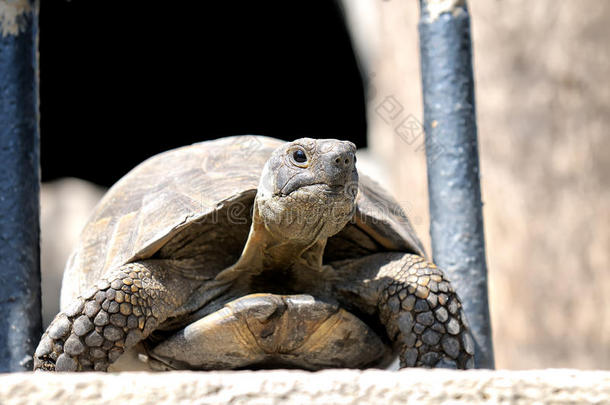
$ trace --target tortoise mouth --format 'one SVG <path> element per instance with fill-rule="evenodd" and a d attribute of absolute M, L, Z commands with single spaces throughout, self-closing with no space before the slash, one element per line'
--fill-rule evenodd
<path fill-rule="evenodd" d="M 327 238 L 339 232 L 351 218 L 355 211 L 355 204 L 357 188 L 350 188 L 345 185 L 331 185 L 320 182 L 301 186 L 286 195 L 278 196 L 272 201 L 262 201 L 259 209 L 267 230 L 275 237 L 284 240 L 298 241 L 307 245 L 323 238 Z"/>
<path fill-rule="evenodd" d="M 296 193 L 300 193 L 309 191 L 314 192 L 321 192 L 326 195 L 339 196 L 343 194 L 347 195 L 348 191 L 348 186 L 345 184 L 329 184 L 321 182 L 310 184 L 301 186 L 292 190 L 288 193 L 282 196 L 292 196 Z"/>

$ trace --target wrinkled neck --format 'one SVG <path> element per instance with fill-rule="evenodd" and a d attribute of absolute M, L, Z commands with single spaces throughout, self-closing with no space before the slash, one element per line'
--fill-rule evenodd
<path fill-rule="evenodd" d="M 322 258 L 327 238 L 315 239 L 308 241 L 287 239 L 270 231 L 261 217 L 255 203 L 252 223 L 246 244 L 238 261 L 232 266 L 224 270 L 218 275 L 216 279 L 234 279 L 243 274 L 255 275 L 270 270 L 282 271 L 291 269 L 295 266 L 303 267 L 320 272 L 322 268 Z"/>

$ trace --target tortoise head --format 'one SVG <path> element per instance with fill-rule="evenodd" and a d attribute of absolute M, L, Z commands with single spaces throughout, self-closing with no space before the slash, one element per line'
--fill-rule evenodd
<path fill-rule="evenodd" d="M 301 242 L 308 244 L 332 236 L 341 230 L 351 218 L 355 210 L 355 200 L 358 188 L 358 175 L 355 165 L 356 146 L 351 142 L 328 139 L 319 140 L 307 138 L 302 138 L 284 145 L 275 150 L 263 169 L 255 203 L 258 219 L 263 222 L 267 230 L 276 237 Z"/>

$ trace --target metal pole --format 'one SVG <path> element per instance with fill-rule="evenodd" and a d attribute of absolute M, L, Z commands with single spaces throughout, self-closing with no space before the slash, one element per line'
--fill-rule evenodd
<path fill-rule="evenodd" d="M 39 221 L 39 156 L 37 35 L 38 3 L 32 0 L 0 0 L 0 372 L 32 370 L 32 353 L 41 334 L 40 295 Z"/>
<path fill-rule="evenodd" d="M 420 0 L 421 15 L 419 24 L 426 146 L 431 224 L 431 234 L 434 262 L 447 272 L 462 300 L 475 342 L 475 368 L 494 368 L 494 360 L 487 290 L 487 277 L 479 170 L 469 14 L 465 0 Z"/>

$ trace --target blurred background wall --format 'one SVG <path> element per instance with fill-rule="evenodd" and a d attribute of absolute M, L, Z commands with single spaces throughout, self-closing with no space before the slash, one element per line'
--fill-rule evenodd
<path fill-rule="evenodd" d="M 610 24 L 610 2 L 594 0 L 576 2 L 568 0 L 470 0 L 483 193 L 492 321 L 497 368 L 532 368 L 551 367 L 610 368 L 610 155 Z M 429 249 L 425 161 L 422 147 L 423 135 L 415 129 L 407 138 L 399 128 L 405 121 L 413 127 L 422 120 L 417 31 L 418 6 L 416 1 L 343 0 L 346 14 L 369 86 L 368 105 L 369 144 L 377 163 L 388 175 L 394 193 L 409 213 Z M 392 105 L 399 105 L 402 110 L 399 115 Z"/>
<path fill-rule="evenodd" d="M 47 326 L 59 310 L 59 294 L 63 272 L 68 257 L 77 243 L 79 234 L 92 210 L 104 193 L 105 189 L 85 180 L 73 178 L 66 178 L 50 182 L 43 183 L 41 189 L 41 264 L 42 306 L 43 327 Z"/>
<path fill-rule="evenodd" d="M 175 10 L 176 26 L 191 27 L 192 42 L 182 47 L 204 53 L 206 63 L 186 68 L 185 78 L 171 76 L 190 63 L 175 52 L 165 61 L 145 52 L 161 45 L 150 34 L 159 29 L 155 15 L 137 24 L 138 6 L 114 22 L 116 30 L 109 39 L 100 33 L 111 15 L 93 18 L 105 6 L 93 1 L 84 10 L 75 2 L 41 4 L 41 126 L 43 166 L 42 237 L 43 273 L 58 275 L 90 210 L 103 192 L 99 187 L 77 180 L 56 181 L 60 176 L 78 176 L 107 186 L 145 157 L 169 147 L 232 133 L 261 133 L 289 139 L 304 135 L 341 137 L 355 140 L 363 148 L 363 161 L 402 203 L 429 251 L 428 208 L 423 140 L 417 23 L 419 11 L 417 1 L 383 0 L 341 0 L 348 30 L 330 1 L 289 11 L 278 2 L 250 8 L 209 10 L 203 21 Z M 610 368 L 610 195 L 610 87 L 607 76 L 610 71 L 610 2 L 599 0 L 469 0 L 472 22 L 483 197 L 496 362 L 497 368 L 544 368 L 549 367 Z M 57 310 L 58 278 L 43 276 L 46 321 Z M 205 96 L 194 108 L 190 101 L 177 99 L 174 88 L 186 87 L 194 76 L 200 79 L 192 90 Z M 87 63 L 76 66 L 51 56 L 61 51 L 67 57 L 77 51 L 85 53 Z M 148 33 L 126 43 L 131 34 L 119 28 L 144 23 Z M 68 144 L 77 146 L 77 159 L 65 159 Z M 62 16 L 59 32 L 44 22 Z M 95 59 L 97 47 L 103 46 L 105 58 Z M 278 35 L 288 38 L 288 45 L 271 40 Z M 366 95 L 356 73 L 360 64 Z M 159 108 L 158 103 L 173 104 L 170 110 Z M 121 62 L 131 69 L 126 77 Z M 348 31 L 357 54 L 353 56 Z M 368 131 L 368 142 L 360 136 Z M 84 48 L 90 39 L 95 46 Z"/>

